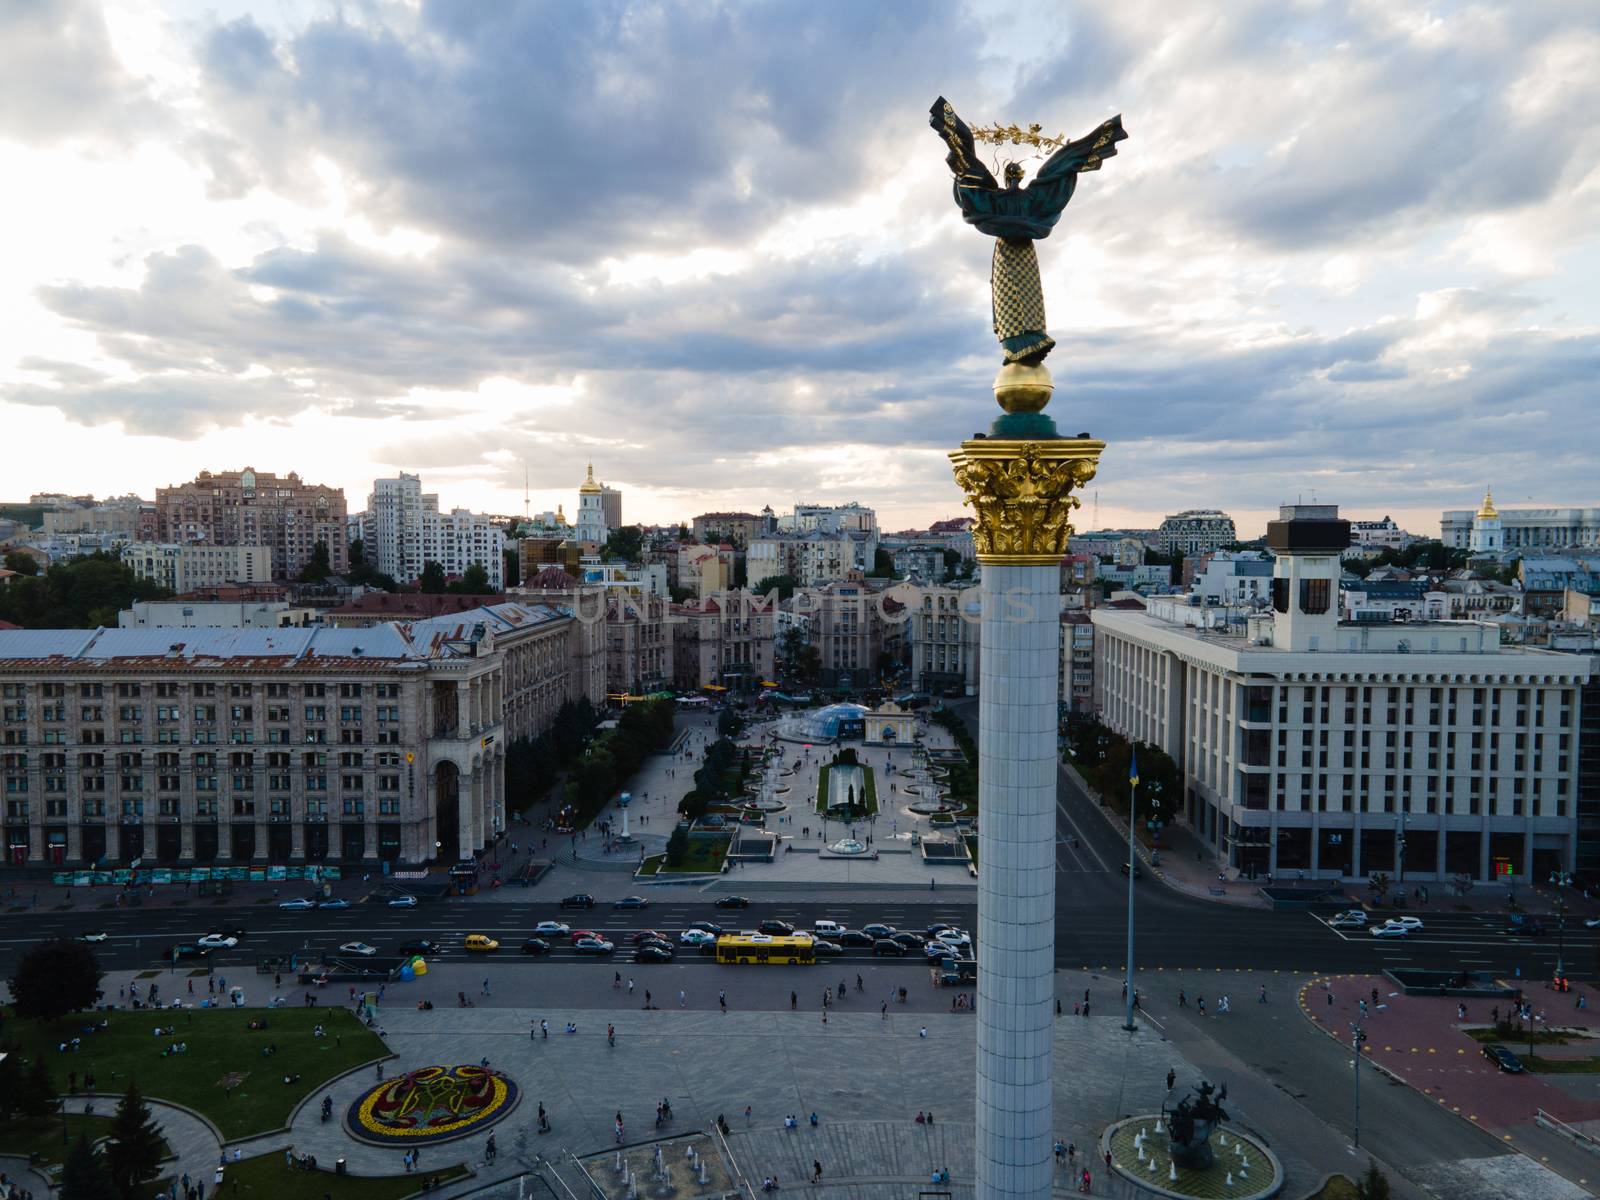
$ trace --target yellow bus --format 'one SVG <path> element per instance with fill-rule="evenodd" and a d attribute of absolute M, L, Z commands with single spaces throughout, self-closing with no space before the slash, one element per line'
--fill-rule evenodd
<path fill-rule="evenodd" d="M 717 962 L 727 964 L 811 964 L 816 960 L 813 940 L 808 936 L 771 936 L 754 933 L 720 935 L 716 944 Z"/>

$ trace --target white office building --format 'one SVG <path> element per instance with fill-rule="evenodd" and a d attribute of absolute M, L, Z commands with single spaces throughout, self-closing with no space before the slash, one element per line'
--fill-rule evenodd
<path fill-rule="evenodd" d="M 1474 542 L 1475 529 L 1482 536 L 1478 520 L 1486 516 L 1494 521 L 1494 528 L 1501 538 L 1498 549 L 1513 551 L 1559 549 L 1600 546 L 1600 507 L 1578 508 L 1543 508 L 1495 510 L 1491 497 L 1486 496 L 1485 505 L 1479 510 L 1445 510 L 1441 517 L 1441 539 L 1448 548 L 1478 550 Z"/>
<path fill-rule="evenodd" d="M 1285 506 L 1267 533 L 1276 557 L 1271 611 L 1237 622 L 1184 621 L 1185 600 L 1153 601 L 1144 612 L 1096 608 L 1096 696 L 1104 721 L 1128 737 L 1157 744 L 1180 764 L 1184 794 L 1171 802 L 1224 865 L 1252 875 L 1442 879 L 1462 873 L 1480 879 L 1540 880 L 1576 862 L 1580 695 L 1592 670 L 1589 657 L 1501 646 L 1498 628 L 1487 622 L 1436 620 L 1339 620 L 1339 560 L 1350 539 L 1335 506 Z"/>
<path fill-rule="evenodd" d="M 457 509 L 441 514 L 438 495 L 423 492 L 419 476 L 402 472 L 398 478 L 375 480 L 362 525 L 366 560 L 402 584 L 416 582 L 426 562 L 439 562 L 447 577 L 460 577 L 473 564 L 481 565 L 488 576 L 490 592 L 503 591 L 503 532 L 492 518 Z"/>

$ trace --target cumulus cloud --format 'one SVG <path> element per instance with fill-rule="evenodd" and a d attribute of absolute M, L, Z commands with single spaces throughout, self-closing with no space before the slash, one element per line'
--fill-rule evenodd
<path fill-rule="evenodd" d="M 942 91 L 972 120 L 1039 120 L 1075 136 L 1120 110 L 1133 137 L 1083 186 L 1040 256 L 1054 333 L 1057 422 L 1112 441 L 1099 483 L 1113 505 L 1153 513 L 1204 501 L 1260 510 L 1315 485 L 1345 502 L 1439 507 L 1496 474 L 1538 468 L 1554 499 L 1593 500 L 1581 438 L 1600 325 L 1588 299 L 1551 308 L 1572 246 L 1593 250 L 1600 77 L 1583 67 L 1600 19 L 1584 4 L 1429 11 L 1397 4 L 1173 6 L 1132 0 L 1109 9 L 1033 12 L 1038 37 L 999 36 L 989 10 L 848 5 L 375 5 L 272 27 L 245 17 L 188 34 L 193 92 L 178 128 L 142 122 L 192 163 L 217 201 L 259 212 L 248 254 L 193 239 L 145 255 L 137 280 L 38 280 L 34 300 L 49 318 L 97 346 L 93 365 L 54 352 L 18 358 L 1 398 L 139 432 L 190 440 L 253 416 L 288 422 L 310 407 L 366 423 L 376 459 L 517 493 L 526 460 L 536 486 L 571 486 L 574 462 L 593 456 L 603 475 L 685 508 L 834 488 L 921 519 L 957 505 L 943 452 L 992 420 L 987 240 L 960 223 L 925 108 Z M 141 97 L 89 11 L 30 8 L 28 29 L 67 28 L 66 49 L 91 66 L 28 132 L 37 141 L 116 123 Z M 280 208 L 297 205 L 299 232 L 271 236 Z M 556 405 L 533 398 L 582 381 L 578 399 Z"/>

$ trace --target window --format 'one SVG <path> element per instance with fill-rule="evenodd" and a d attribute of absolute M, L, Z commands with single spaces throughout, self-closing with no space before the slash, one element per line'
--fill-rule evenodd
<path fill-rule="evenodd" d="M 135 698 L 141 696 L 141 685 L 135 682 L 133 683 L 121 683 L 117 684 L 117 696 L 120 698 Z"/>
<path fill-rule="evenodd" d="M 230 710 L 230 719 L 236 722 L 253 720 L 253 706 L 249 705 L 233 705 Z"/>
<path fill-rule="evenodd" d="M 349 791 L 362 791 L 364 784 L 363 776 L 356 774 L 346 774 L 341 777 L 341 783 L 344 790 Z"/>
<path fill-rule="evenodd" d="M 99 706 L 87 705 L 80 708 L 80 719 L 84 722 L 98 722 L 103 721 L 103 709 Z"/>
<path fill-rule="evenodd" d="M 339 686 L 339 695 L 341 699 L 354 698 L 359 698 L 362 693 L 362 685 L 359 683 L 341 683 Z"/>
<path fill-rule="evenodd" d="M 303 685 L 303 693 L 306 698 L 320 698 L 325 696 L 326 685 L 322 683 L 307 683 Z"/>
<path fill-rule="evenodd" d="M 84 683 L 79 685 L 78 692 L 80 698 L 87 699 L 94 699 L 103 697 L 103 685 L 96 683 Z"/>

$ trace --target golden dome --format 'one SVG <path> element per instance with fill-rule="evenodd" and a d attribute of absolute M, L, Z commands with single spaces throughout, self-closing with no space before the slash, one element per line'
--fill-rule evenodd
<path fill-rule="evenodd" d="M 594 480 L 592 462 L 588 466 L 588 471 L 586 479 L 579 489 L 580 494 L 596 494 L 601 492 L 601 486 Z"/>
<path fill-rule="evenodd" d="M 1492 489 L 1486 489 L 1486 494 L 1482 505 L 1476 516 L 1480 518 L 1497 518 L 1499 515 L 1493 503 L 1492 496 Z"/>

